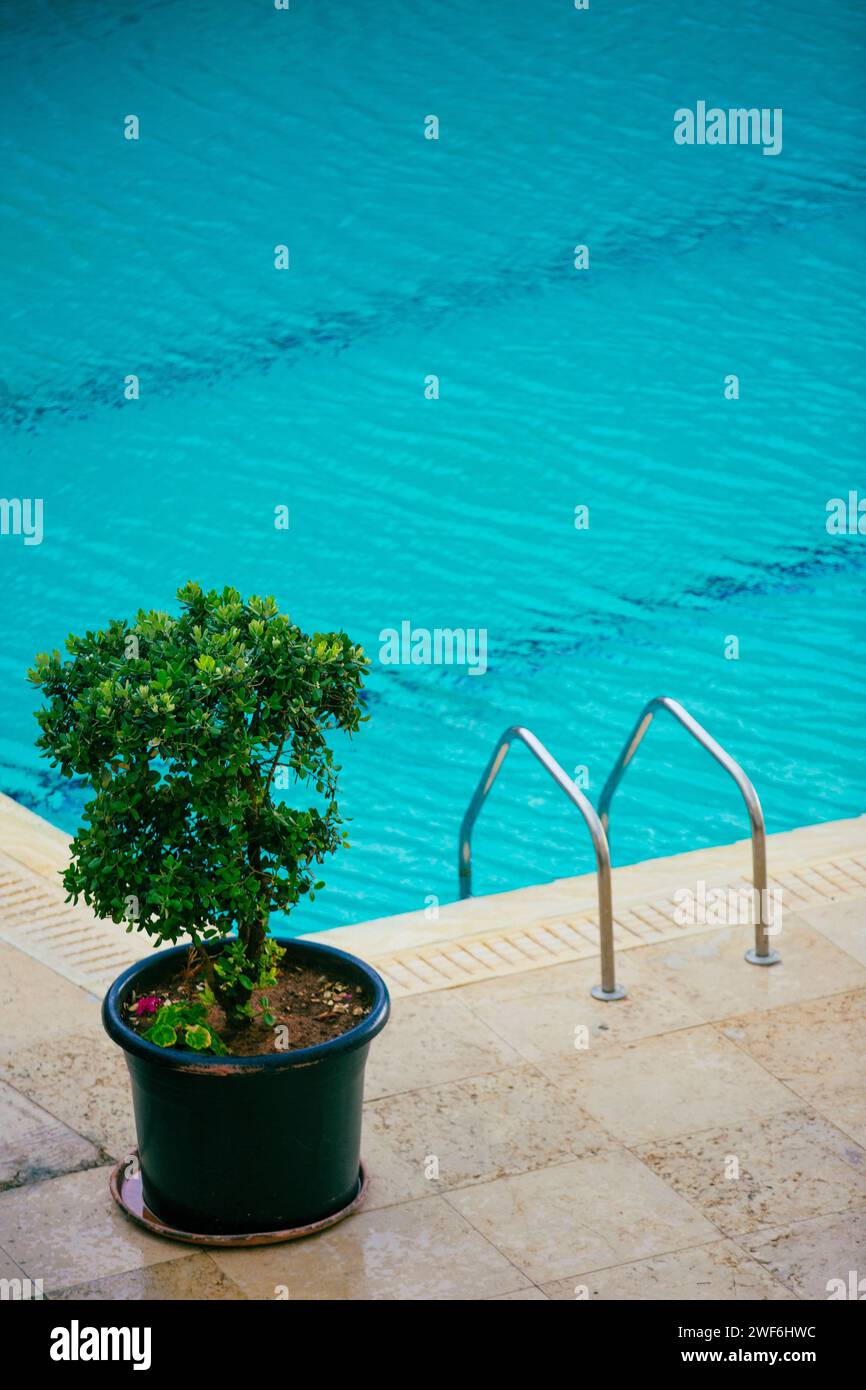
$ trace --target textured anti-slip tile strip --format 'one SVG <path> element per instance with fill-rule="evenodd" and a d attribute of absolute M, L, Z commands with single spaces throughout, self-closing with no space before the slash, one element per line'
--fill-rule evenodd
<path fill-rule="evenodd" d="M 62 888 L 0 852 L 0 940 L 17 947 L 71 981 L 99 995 L 119 972 L 147 954 L 147 943 L 116 924 L 96 918 L 84 905 L 66 904 Z M 598 919 L 589 912 L 567 917 L 557 916 L 524 926 L 465 933 L 462 938 L 371 956 L 396 996 L 426 992 L 598 955 Z M 814 862 L 781 872 L 770 880 L 770 889 L 781 889 L 784 908 L 793 912 L 829 902 L 866 896 L 866 851 Z M 674 919 L 675 903 L 670 893 L 615 912 L 614 937 L 617 951 L 658 942 L 674 940 L 717 929 L 718 923 L 679 926 Z M 724 886 L 745 893 L 752 885 L 742 879 Z"/>
<path fill-rule="evenodd" d="M 147 954 L 147 944 L 115 923 L 98 919 L 86 906 L 67 903 L 59 879 L 56 887 L 46 879 L 0 851 L 0 940 L 17 947 L 72 982 L 100 995 L 119 972 Z"/>
<path fill-rule="evenodd" d="M 395 996 L 441 989 L 596 955 L 598 951 L 598 918 L 590 912 L 570 918 L 554 918 L 530 926 L 464 936 L 453 943 L 437 943 L 375 957 L 376 967 L 382 972 Z M 791 912 L 835 901 L 866 896 L 866 853 L 801 866 L 796 870 L 784 871 L 769 879 L 769 889 L 782 891 L 781 903 Z M 671 895 L 615 912 L 614 935 L 616 951 L 662 941 L 677 940 L 718 929 L 719 922 L 679 925 L 674 918 L 675 904 Z M 750 881 L 742 879 L 724 886 L 728 891 L 749 892 Z"/>

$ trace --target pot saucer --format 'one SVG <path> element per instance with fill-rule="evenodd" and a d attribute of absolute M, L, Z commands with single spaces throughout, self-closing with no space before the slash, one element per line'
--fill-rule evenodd
<path fill-rule="evenodd" d="M 270 1231 L 224 1235 L 195 1233 L 175 1228 L 159 1219 L 145 1204 L 137 1149 L 113 1168 L 110 1179 L 110 1190 L 114 1199 L 129 1219 L 156 1235 L 187 1244 L 223 1248 L 244 1248 L 288 1242 L 320 1232 L 334 1225 L 358 1209 L 365 1199 L 368 1185 L 368 1174 L 362 1161 L 360 1165 L 357 1191 L 351 1202 L 336 1213 L 308 1225 Z"/>

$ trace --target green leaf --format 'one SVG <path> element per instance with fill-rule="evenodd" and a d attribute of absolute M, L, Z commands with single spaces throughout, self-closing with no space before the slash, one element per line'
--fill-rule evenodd
<path fill-rule="evenodd" d="M 157 1022 L 142 1035 L 145 1039 L 162 1048 L 174 1047 L 177 1041 L 177 1033 L 175 1028 L 168 1024 Z"/>
<path fill-rule="evenodd" d="M 210 1047 L 212 1042 L 212 1035 L 209 1029 L 200 1024 L 194 1024 L 186 1027 L 185 1032 L 185 1041 L 190 1048 L 195 1051 L 202 1051 Z"/>

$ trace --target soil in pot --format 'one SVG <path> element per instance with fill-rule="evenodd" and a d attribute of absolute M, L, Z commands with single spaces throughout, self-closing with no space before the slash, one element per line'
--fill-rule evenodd
<path fill-rule="evenodd" d="M 342 980 L 337 972 L 323 973 L 318 969 L 287 960 L 279 966 L 276 984 L 252 993 L 254 1019 L 246 1025 L 230 1025 L 218 1003 L 209 1010 L 205 1025 L 216 1031 L 231 1056 L 259 1056 L 305 1048 L 337 1038 L 359 1024 L 372 1008 L 372 997 L 359 982 Z M 124 1022 L 141 1036 L 152 1026 L 155 1009 L 164 1003 L 199 1002 L 203 979 L 201 964 L 192 950 L 186 962 L 173 976 L 164 981 L 156 995 L 132 995 L 124 1007 Z M 266 1025 L 261 1017 L 260 1001 L 266 997 L 273 1022 Z"/>

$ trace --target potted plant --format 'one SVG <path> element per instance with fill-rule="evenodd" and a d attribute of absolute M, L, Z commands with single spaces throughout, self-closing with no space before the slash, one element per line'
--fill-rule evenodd
<path fill-rule="evenodd" d="M 110 987 L 103 1006 L 103 1026 L 125 1052 L 132 1083 L 143 1202 L 160 1223 L 178 1232 L 222 1236 L 291 1231 L 334 1217 L 359 1196 L 361 1110 L 365 1061 L 371 1040 L 386 1024 L 390 1003 L 384 982 L 372 968 L 341 950 L 272 934 L 271 918 L 322 887 L 317 866 L 346 840 L 336 796 L 338 771 L 327 739 L 332 729 L 354 734 L 364 717 L 360 691 L 368 660 L 343 632 L 308 636 L 281 614 L 272 598 L 242 600 L 236 589 L 206 592 L 193 582 L 178 591 L 179 617 L 152 610 L 67 641 L 68 657 L 41 654 L 29 676 L 48 700 L 37 716 L 42 732 L 37 744 L 65 776 L 83 776 L 92 789 L 63 880 L 71 900 L 82 898 L 98 913 L 169 946 L 129 969 Z M 316 793 L 314 805 L 293 804 L 276 793 L 286 787 Z"/>

